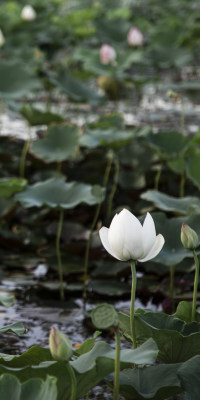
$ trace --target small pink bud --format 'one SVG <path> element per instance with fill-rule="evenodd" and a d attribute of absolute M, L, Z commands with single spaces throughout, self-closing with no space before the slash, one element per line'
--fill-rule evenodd
<path fill-rule="evenodd" d="M 142 33 L 138 28 L 134 27 L 130 29 L 128 34 L 127 37 L 127 38 L 129 45 L 134 46 L 142 46 L 144 42 L 144 37 Z"/>
<path fill-rule="evenodd" d="M 116 52 L 114 48 L 107 44 L 103 44 L 101 47 L 100 52 L 100 59 L 101 63 L 106 65 L 112 62 L 116 59 Z"/>

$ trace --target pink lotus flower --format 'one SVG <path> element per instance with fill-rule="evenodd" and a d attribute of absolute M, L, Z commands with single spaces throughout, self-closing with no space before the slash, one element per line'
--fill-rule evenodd
<path fill-rule="evenodd" d="M 100 52 L 100 59 L 101 63 L 106 65 L 107 64 L 112 63 L 116 58 L 116 52 L 114 48 L 107 44 L 103 44 L 101 47 Z"/>
<path fill-rule="evenodd" d="M 138 28 L 134 27 L 130 29 L 128 34 L 127 37 L 127 38 L 129 45 L 134 46 L 142 46 L 144 42 L 144 37 L 142 33 Z"/>

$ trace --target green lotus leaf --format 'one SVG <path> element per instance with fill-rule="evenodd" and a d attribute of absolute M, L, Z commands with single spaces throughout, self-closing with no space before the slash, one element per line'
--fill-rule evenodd
<path fill-rule="evenodd" d="M 124 370 L 120 372 L 120 386 L 119 391 L 122 396 L 127 400 L 141 400 L 145 399 L 152 400 L 164 400 L 180 393 L 183 391 L 176 373 L 180 365 L 181 364 L 169 364 L 167 365 L 159 365 L 141 368 L 130 369 Z"/>
<path fill-rule="evenodd" d="M 16 200 L 20 202 L 24 207 L 38 207 L 47 206 L 51 208 L 55 208 L 57 207 L 65 209 L 69 209 L 75 207 L 81 203 L 85 203 L 89 205 L 94 205 L 103 200 L 104 196 L 104 189 L 97 185 L 92 186 L 88 184 L 81 183 L 75 182 L 66 183 L 60 179 L 53 178 L 46 181 L 37 183 L 29 186 L 21 193 L 15 196 Z"/>
<path fill-rule="evenodd" d="M 25 104 L 20 110 L 20 112 L 23 116 L 28 122 L 31 126 L 44 125 L 48 125 L 51 123 L 58 123 L 63 121 L 63 119 L 60 115 L 47 111 L 42 111 L 36 108 L 32 107 L 28 104 Z"/>
<path fill-rule="evenodd" d="M 71 388 L 71 381 L 66 363 L 64 362 L 51 361 L 52 358 L 48 349 L 40 348 L 36 346 L 23 354 L 8 361 L 0 359 L 0 375 L 6 373 L 14 375 L 22 382 L 26 381 L 31 377 L 45 379 L 47 375 L 53 376 L 57 378 L 57 387 L 58 393 L 57 400 L 67 400 L 70 398 Z M 93 387 L 103 380 L 102 379 L 114 371 L 115 350 L 111 346 L 104 342 L 98 341 L 91 350 L 72 361 L 70 363 L 75 372 L 77 383 L 77 399 L 83 396 Z M 154 341 L 151 339 L 135 350 L 129 349 L 121 350 L 120 357 L 121 368 L 126 368 L 133 364 L 151 364 L 155 362 L 157 356 L 158 350 Z"/>
<path fill-rule="evenodd" d="M 31 152 L 37 157 L 43 160 L 48 163 L 53 162 L 57 162 L 66 160 L 71 159 L 74 157 L 78 147 L 79 131 L 77 127 L 71 125 L 65 124 L 63 125 L 54 125 L 50 126 L 44 138 L 34 141 L 31 146 Z"/>
<path fill-rule="evenodd" d="M 119 148 L 129 143 L 134 137 L 134 132 L 128 131 L 119 130 L 115 128 L 111 128 L 106 130 L 98 129 L 86 130 L 82 135 L 80 138 L 80 145 L 86 147 L 90 148 L 94 148 L 100 146 L 105 146 L 115 148 Z"/>
<path fill-rule="evenodd" d="M 22 383 L 14 376 L 10 374 L 3 374 L 0 378 L 0 396 L 1 400 L 56 400 L 57 398 L 56 378 L 48 376 L 45 381 L 37 378 L 30 379 L 26 382 Z"/>
<path fill-rule="evenodd" d="M 62 90 L 67 93 L 70 98 L 71 99 L 78 102 L 86 101 L 90 103 L 92 105 L 97 105 L 103 99 L 96 92 L 96 91 L 91 89 L 85 84 L 71 76 L 71 74 L 67 71 L 66 71 L 62 73 L 55 79 L 51 79 L 52 82 Z"/>
<path fill-rule="evenodd" d="M 199 378 L 200 374 L 200 356 L 198 355 L 197 355 L 192 358 L 181 365 L 177 372 L 177 374 L 180 380 L 181 384 L 181 385 L 186 393 L 187 399 L 192 400 L 197 400 L 199 396 L 200 390 L 200 382 Z"/>
<path fill-rule="evenodd" d="M 0 305 L 3 305 L 5 307 L 10 307 L 14 305 L 15 301 L 15 297 L 12 295 L 0 295 Z"/>
<path fill-rule="evenodd" d="M 198 211 L 200 214 L 200 199 L 196 197 L 190 196 L 185 197 L 181 198 L 177 198 L 160 192 L 156 190 L 149 190 L 140 195 L 143 200 L 151 201 L 160 209 L 168 212 L 170 211 L 185 215 L 192 210 L 195 210 L 196 214 Z"/>
<path fill-rule="evenodd" d="M 188 148 L 190 144 L 190 140 L 189 137 L 184 136 L 180 133 L 175 131 L 161 131 L 159 132 L 154 134 L 150 134 L 146 139 L 146 143 L 154 150 L 156 151 L 160 157 L 169 160 L 167 159 L 175 158 L 181 154 L 182 153 L 183 154 Z"/>
<path fill-rule="evenodd" d="M 0 199 L 3 198 L 7 198 L 18 192 L 22 191 L 26 186 L 27 185 L 27 181 L 25 179 L 19 178 L 1 178 L 0 181 Z"/>
<path fill-rule="evenodd" d="M 1 61 L 0 70 L 0 96 L 4 99 L 12 99 L 21 97 L 41 88 L 40 80 L 34 75 L 33 71 L 27 68 L 22 67 L 21 62 L 12 62 L 14 63 L 9 62 Z"/>
<path fill-rule="evenodd" d="M 157 344 L 159 351 L 158 357 L 162 362 L 169 363 L 174 363 L 183 362 L 200 353 L 200 324 L 195 322 L 187 324 L 175 316 L 162 313 L 150 312 L 138 313 L 135 314 L 135 323 L 136 339 L 139 344 L 144 343 L 147 339 L 152 338 Z M 131 340 L 130 325 L 130 316 L 123 313 L 119 313 L 119 320 L 120 328 L 127 339 Z"/>
<path fill-rule="evenodd" d="M 19 336 L 23 335 L 26 331 L 26 327 L 25 329 L 24 326 L 22 322 L 16 322 L 14 323 L 13 323 L 9 325 L 2 327 L 0 327 L 0 335 L 1 333 L 10 332 L 14 333 Z"/>
<path fill-rule="evenodd" d="M 186 169 L 187 177 L 192 180 L 193 183 L 199 188 L 200 188 L 200 150 L 198 149 L 196 149 L 195 153 L 190 156 L 186 162 Z"/>

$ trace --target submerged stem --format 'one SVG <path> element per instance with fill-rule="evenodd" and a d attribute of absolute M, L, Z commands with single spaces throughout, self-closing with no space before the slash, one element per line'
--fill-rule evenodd
<path fill-rule="evenodd" d="M 196 309 L 196 305 L 197 295 L 199 279 L 199 261 L 196 254 L 195 250 L 193 250 L 193 255 L 195 263 L 195 274 L 194 283 L 193 296 L 192 313 L 192 321 L 195 321 Z"/>
<path fill-rule="evenodd" d="M 136 345 L 135 331 L 134 320 L 134 308 L 135 304 L 136 288 L 136 272 L 135 263 L 132 259 L 131 262 L 132 280 L 131 296 L 131 300 L 130 315 L 130 327 L 132 340 L 133 348 L 134 350 L 137 346 Z"/>
<path fill-rule="evenodd" d="M 114 391 L 113 400 L 118 400 L 119 388 L 119 383 L 120 365 L 120 334 L 118 330 L 118 328 L 115 333 L 115 370 L 114 387 Z"/>
<path fill-rule="evenodd" d="M 60 286 L 60 296 L 61 300 L 64 300 L 64 296 L 63 279 L 63 275 L 62 264 L 60 248 L 60 240 L 62 229 L 63 223 L 64 211 L 62 208 L 60 211 L 60 215 L 58 227 L 56 239 L 56 250 L 58 265 L 59 278 Z"/>
<path fill-rule="evenodd" d="M 25 141 L 22 151 L 20 161 L 19 173 L 21 178 L 24 178 L 25 174 L 25 168 L 26 158 L 28 151 L 30 143 L 30 137 Z"/>

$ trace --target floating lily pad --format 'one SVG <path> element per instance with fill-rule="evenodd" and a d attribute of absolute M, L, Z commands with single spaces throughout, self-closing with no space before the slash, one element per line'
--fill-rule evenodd
<path fill-rule="evenodd" d="M 89 205 L 93 205 L 104 199 L 104 194 L 105 190 L 101 187 L 97 185 L 92 186 L 88 184 L 86 184 L 75 182 L 66 183 L 62 180 L 54 178 L 48 180 L 43 182 L 39 182 L 33 185 L 28 186 L 22 193 L 18 194 L 15 198 L 25 207 L 38 207 L 47 206 L 51 208 L 59 207 L 65 209 L 69 209 L 74 207 L 81 203 L 85 203 Z"/>
<path fill-rule="evenodd" d="M 71 159 L 75 156 L 75 152 L 77 151 L 78 147 L 79 131 L 77 126 L 65 124 L 63 125 L 55 125 L 51 126 L 47 131 L 45 138 L 34 141 L 31 146 L 31 152 L 37 157 L 43 160 L 48 163 L 53 162 L 57 162 L 66 160 Z"/>
<path fill-rule="evenodd" d="M 1 328 L 0 326 L 0 335 L 1 333 L 10 332 L 14 333 L 19 336 L 23 335 L 26 331 L 26 329 L 25 329 L 23 324 L 21 323 L 23 322 L 16 322 L 14 323 L 13 323 L 9 325 L 3 327 Z"/>
<path fill-rule="evenodd" d="M 23 116 L 29 123 L 31 126 L 44 125 L 48 125 L 51 123 L 58 123 L 63 121 L 63 119 L 60 115 L 47 111 L 42 111 L 36 108 L 32 107 L 28 104 L 25 104 L 20 110 L 20 112 Z"/>
<path fill-rule="evenodd" d="M 90 282 L 89 286 L 91 287 L 93 291 L 99 294 L 110 296 L 120 296 L 126 293 L 130 293 L 131 288 L 126 284 L 122 282 L 120 282 L 116 280 L 103 280 L 98 279 L 100 280 L 95 280 Z"/>
<path fill-rule="evenodd" d="M 19 178 L 1 178 L 0 181 L 0 199 L 3 198 L 7 198 L 18 192 L 22 191 L 26 186 L 27 185 L 27 181 L 25 179 Z"/>
<path fill-rule="evenodd" d="M 15 297 L 12 295 L 0 295 L 0 305 L 3 305 L 5 307 L 10 307 L 14 305 L 15 301 Z"/>
<path fill-rule="evenodd" d="M 170 211 L 185 215 L 189 212 L 191 211 L 200 212 L 200 199 L 196 197 L 190 196 L 189 196 L 182 198 L 178 198 L 171 196 L 167 195 L 156 190 L 149 190 L 143 193 L 142 192 L 141 198 L 144 200 L 151 201 L 160 209 L 166 211 Z"/>
<path fill-rule="evenodd" d="M 0 96 L 6 99 L 11 99 L 20 97 L 28 94 L 36 90 L 41 89 L 41 85 L 39 79 L 34 75 L 33 71 L 27 68 L 22 67 L 22 64 L 18 62 L 13 63 L 9 62 L 1 61 L 0 70 Z"/>

